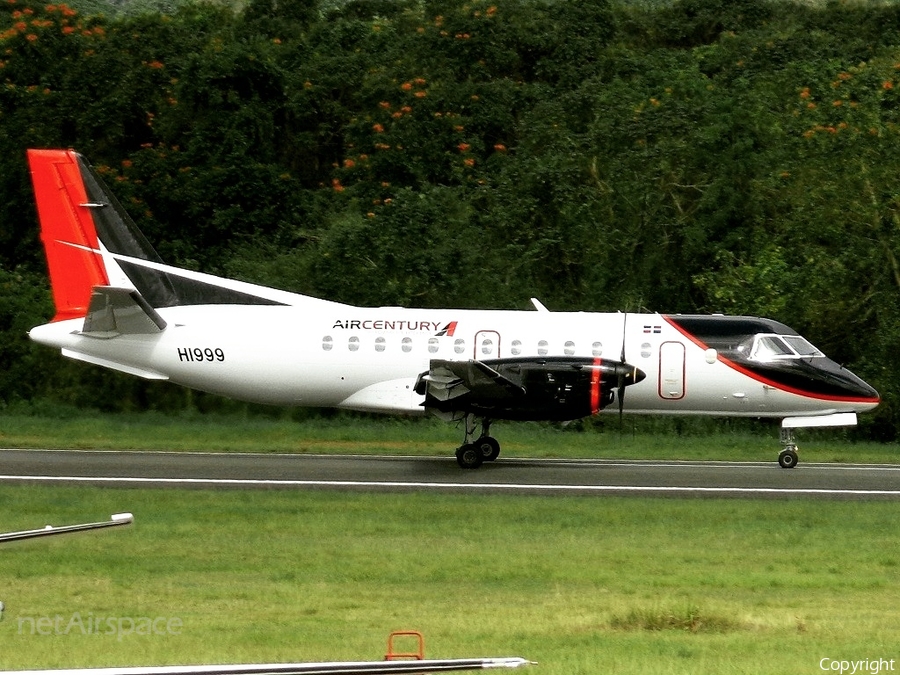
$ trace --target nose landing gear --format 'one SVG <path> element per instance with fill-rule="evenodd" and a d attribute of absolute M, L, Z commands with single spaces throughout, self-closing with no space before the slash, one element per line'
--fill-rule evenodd
<path fill-rule="evenodd" d="M 795 440 L 793 427 L 786 427 L 782 426 L 780 433 L 780 440 L 784 448 L 779 455 L 778 460 L 780 466 L 785 469 L 791 469 L 795 467 L 798 462 L 797 446 Z"/>

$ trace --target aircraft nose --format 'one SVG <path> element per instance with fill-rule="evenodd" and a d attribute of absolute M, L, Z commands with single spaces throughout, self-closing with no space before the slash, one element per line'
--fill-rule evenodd
<path fill-rule="evenodd" d="M 841 391 L 843 396 L 851 402 L 856 403 L 863 404 L 864 409 L 869 409 L 874 407 L 880 403 L 880 396 L 877 390 L 869 384 L 849 370 L 834 363 L 835 368 L 831 372 L 832 378 L 836 385 Z"/>

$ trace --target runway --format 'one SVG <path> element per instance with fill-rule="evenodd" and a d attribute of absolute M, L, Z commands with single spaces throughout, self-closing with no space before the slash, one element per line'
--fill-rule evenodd
<path fill-rule="evenodd" d="M 900 500 L 900 465 L 800 464 L 793 470 L 781 469 L 776 462 L 767 463 L 517 459 L 502 458 L 475 471 L 460 470 L 453 457 L 399 457 L 348 455 L 313 455 L 131 451 L 30 450 L 0 449 L 0 484 L 82 485 L 165 488 L 245 489 L 317 489 L 383 491 L 431 491 L 480 494 L 619 495 L 687 497 L 731 497 L 781 499 L 802 498 L 873 500 Z"/>

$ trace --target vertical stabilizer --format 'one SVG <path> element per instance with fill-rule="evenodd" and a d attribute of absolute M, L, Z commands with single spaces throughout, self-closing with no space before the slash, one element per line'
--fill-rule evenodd
<path fill-rule="evenodd" d="M 109 285 L 89 202 L 75 152 L 64 150 L 29 150 L 28 155 L 41 229 L 41 237 L 47 258 L 56 310 L 55 321 L 86 316 L 90 304 L 92 287 Z"/>

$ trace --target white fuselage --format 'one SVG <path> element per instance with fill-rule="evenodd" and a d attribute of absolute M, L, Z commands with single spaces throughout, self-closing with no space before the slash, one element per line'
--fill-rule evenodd
<path fill-rule="evenodd" d="M 418 375 L 429 370 L 430 360 L 487 360 L 518 357 L 571 356 L 623 360 L 645 372 L 647 378 L 628 387 L 625 412 L 774 417 L 817 415 L 867 410 L 875 406 L 870 402 L 833 401 L 786 390 L 747 375 L 689 339 L 660 314 L 380 308 L 360 308 L 298 296 L 303 300 L 288 306 L 202 305 L 158 309 L 168 326 L 158 334 L 124 334 L 109 338 L 82 334 L 82 319 L 59 321 L 32 329 L 32 339 L 60 349 L 68 356 L 148 378 L 164 379 L 193 388 L 251 402 L 409 414 L 422 413 L 424 397 L 413 391 Z"/>

